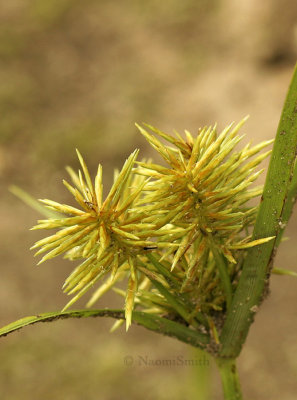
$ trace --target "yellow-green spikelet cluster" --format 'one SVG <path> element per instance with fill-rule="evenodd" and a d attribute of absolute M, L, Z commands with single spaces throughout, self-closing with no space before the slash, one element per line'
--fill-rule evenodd
<path fill-rule="evenodd" d="M 243 136 L 239 136 L 238 132 L 245 120 L 244 118 L 238 125 L 230 124 L 218 135 L 216 126 L 201 128 L 195 138 L 186 130 L 186 141 L 179 135 L 175 138 L 151 126 L 145 125 L 154 133 L 171 144 L 165 145 L 148 131 L 137 125 L 140 131 L 148 141 L 163 158 L 169 166 L 163 166 L 140 162 L 137 172 L 144 176 L 149 176 L 155 178 L 144 186 L 149 192 L 145 199 L 144 210 L 156 215 L 156 220 L 162 216 L 169 214 L 172 210 L 179 208 L 171 222 L 173 226 L 187 228 L 187 231 L 179 241 L 179 249 L 170 248 L 160 259 L 166 259 L 171 261 L 171 269 L 175 268 L 182 258 L 185 266 L 182 290 L 192 283 L 197 284 L 197 274 L 201 275 L 204 269 L 213 258 L 213 252 L 216 248 L 231 263 L 236 264 L 239 250 L 262 243 L 271 238 L 251 242 L 247 230 L 254 222 L 257 208 L 246 205 L 249 200 L 260 195 L 263 187 L 250 188 L 251 183 L 255 181 L 263 170 L 256 171 L 256 167 L 269 155 L 271 151 L 256 155 L 273 141 L 267 141 L 253 147 L 248 144 L 238 152 L 233 149 L 239 143 Z"/>
<path fill-rule="evenodd" d="M 116 173 L 113 185 L 106 199 L 102 199 L 103 188 L 102 181 L 102 168 L 99 164 L 94 186 L 91 179 L 86 165 L 78 150 L 77 152 L 82 169 L 77 175 L 71 168 L 67 168 L 73 183 L 73 187 L 66 181 L 62 181 L 79 205 L 80 209 L 48 200 L 39 200 L 49 208 L 61 214 L 61 218 L 56 219 L 40 220 L 33 229 L 59 229 L 57 233 L 37 242 L 31 249 L 40 248 L 35 255 L 47 253 L 38 264 L 66 252 L 66 259 L 85 259 L 70 275 L 65 281 L 64 290 L 69 294 L 76 294 L 64 309 L 66 309 L 76 301 L 101 278 L 109 272 L 111 273 L 110 286 L 121 276 L 123 271 L 129 271 L 129 280 L 126 301 L 126 309 L 127 327 L 131 322 L 131 318 L 137 286 L 137 274 L 135 268 L 135 256 L 144 248 L 156 245 L 149 239 L 156 228 L 148 214 L 140 212 L 131 214 L 129 210 L 141 195 L 143 188 L 147 181 L 138 175 L 132 174 L 132 168 L 139 151 L 134 151 L 125 163 L 121 171 Z M 100 295 L 99 291 L 93 298 L 90 304 Z M 163 243 L 164 247 L 171 246 L 167 243 Z"/>
<path fill-rule="evenodd" d="M 125 298 L 126 328 L 131 324 L 132 311 L 135 306 L 147 312 L 162 314 L 176 314 L 176 310 L 164 293 L 179 297 L 187 304 L 188 310 L 182 313 L 187 322 L 193 321 L 192 317 L 201 312 L 207 315 L 210 310 L 223 310 L 227 300 L 214 255 L 218 252 L 225 257 L 228 278 L 235 286 L 243 258 L 243 249 L 262 243 L 270 238 L 251 242 L 247 229 L 254 223 L 256 208 L 245 204 L 251 199 L 262 194 L 262 187 L 250 189 L 250 185 L 262 171 L 255 171 L 256 166 L 271 152 L 256 155 L 272 141 L 265 142 L 253 147 L 247 145 L 240 151 L 233 150 L 242 137 L 237 134 L 244 120 L 235 126 L 231 124 L 218 135 L 215 127 L 202 128 L 194 138 L 188 131 L 184 140 L 178 133 L 176 138 L 147 125 L 154 133 L 170 143 L 165 145 L 153 135 L 139 126 L 140 131 L 169 165 L 165 166 L 140 161 L 135 169 L 138 150 L 131 154 L 120 172 L 115 174 L 114 182 L 106 200 L 102 200 L 102 168 L 100 164 L 93 184 L 86 165 L 78 151 L 78 155 L 82 170 L 77 174 L 68 167 L 73 186 L 64 180 L 65 185 L 81 208 L 76 208 L 47 200 L 41 200 L 47 207 L 61 214 L 61 218 L 42 220 L 33 229 L 58 229 L 57 233 L 36 243 L 33 248 L 41 247 L 37 254 L 48 252 L 39 263 L 65 252 L 65 258 L 85 260 L 69 275 L 64 285 L 65 292 L 75 295 L 64 309 L 68 308 L 100 279 L 107 275 L 105 280 L 93 295 L 88 304 L 92 305 L 108 290 L 112 288 Z M 128 277 L 127 291 L 115 287 L 116 282 Z M 156 281 L 163 289 L 157 288 Z"/>

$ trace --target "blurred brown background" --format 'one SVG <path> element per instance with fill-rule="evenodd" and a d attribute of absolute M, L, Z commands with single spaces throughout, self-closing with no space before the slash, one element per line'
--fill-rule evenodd
<path fill-rule="evenodd" d="M 107 187 L 114 167 L 120 167 L 126 156 L 138 146 L 145 157 L 151 152 L 133 124 L 144 121 L 168 131 L 188 129 L 194 133 L 202 125 L 218 122 L 219 128 L 250 113 L 250 119 L 244 128 L 248 138 L 256 142 L 274 137 L 284 99 L 297 55 L 297 3 L 293 0 L 263 2 L 227 0 L 173 0 L 165 2 L 155 1 L 10 0 L 0 5 L 0 178 L 1 192 L 0 225 L 1 279 L 0 284 L 1 326 L 23 316 L 62 308 L 67 300 L 59 288 L 74 265 L 62 259 L 49 261 L 38 268 L 29 247 L 44 233 L 28 231 L 39 216 L 7 191 L 9 184 L 16 184 L 38 198 L 49 198 L 61 201 L 70 201 L 61 181 L 66 175 L 64 165 L 78 166 L 75 153 L 76 146 L 84 155 L 93 174 L 99 162 L 103 164 Z M 125 366 L 123 360 L 128 354 L 138 361 L 138 355 L 154 360 L 198 357 L 194 350 L 172 339 L 162 337 L 135 326 L 127 334 L 122 330 L 109 334 L 110 320 L 96 319 L 67 321 L 35 326 L 1 340 L 0 371 L 0 392 L 3 399 L 117 400 L 122 398 L 137 399 L 221 399 L 221 390 L 216 371 L 212 372 L 212 388 L 208 398 L 204 393 L 203 383 L 210 368 Z M 273 277 L 271 284 L 272 293 L 260 310 L 239 361 L 246 399 L 295 399 L 297 388 L 297 346 L 296 279 L 287 277 Z M 276 261 L 277 266 L 296 270 L 296 217 L 291 220 L 287 233 L 291 240 L 283 243 Z M 103 299 L 97 307 L 121 305 L 112 294 Z"/>

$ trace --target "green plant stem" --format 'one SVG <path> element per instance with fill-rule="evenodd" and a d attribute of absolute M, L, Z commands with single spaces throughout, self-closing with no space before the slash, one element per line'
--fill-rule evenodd
<path fill-rule="evenodd" d="M 241 400 L 242 398 L 241 390 L 238 372 L 237 373 L 236 363 L 235 359 L 215 359 L 220 373 L 223 388 L 224 398 L 226 400 Z"/>
<path fill-rule="evenodd" d="M 268 289 L 268 280 L 271 271 L 273 259 L 278 241 L 278 235 L 282 235 L 283 217 L 285 224 L 291 212 L 295 190 L 294 166 L 296 157 L 297 145 L 297 66 L 296 66 L 286 99 L 280 121 L 272 153 L 260 206 L 253 233 L 253 240 L 266 237 L 275 236 L 275 239 L 261 245 L 250 248 L 244 263 L 241 275 L 224 325 L 220 339 L 222 346 L 220 356 L 228 358 L 236 358 L 240 352 L 255 314 Z"/>
<path fill-rule="evenodd" d="M 212 396 L 211 395 L 211 385 L 212 365 L 209 354 L 208 354 L 203 350 L 196 348 L 191 350 L 190 356 L 195 360 L 199 360 L 199 363 L 195 363 L 191 369 L 189 376 L 189 383 L 187 386 L 189 393 L 184 395 L 184 398 L 199 400 L 210 400 Z"/>

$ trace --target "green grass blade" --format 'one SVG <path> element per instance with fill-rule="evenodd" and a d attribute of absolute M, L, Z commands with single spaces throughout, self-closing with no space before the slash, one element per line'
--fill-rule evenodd
<path fill-rule="evenodd" d="M 277 238 L 266 243 L 249 249 L 235 294 L 223 328 L 220 340 L 222 344 L 221 357 L 236 357 L 240 352 L 255 314 L 257 307 L 265 295 L 268 284 L 268 280 L 278 238 L 281 229 L 286 208 L 290 209 L 291 204 L 286 204 L 293 176 L 297 147 L 297 66 L 296 66 L 286 99 L 278 128 L 265 184 L 262 198 L 253 233 L 253 240 L 273 236 Z"/>
<path fill-rule="evenodd" d="M 232 288 L 230 278 L 228 274 L 226 261 L 223 255 L 219 253 L 209 236 L 209 241 L 211 250 L 217 266 L 222 285 L 226 298 L 227 309 L 229 309 L 231 305 L 232 297 Z"/>
<path fill-rule="evenodd" d="M 209 342 L 209 337 L 206 335 L 190 329 L 185 326 L 165 318 L 139 311 L 134 311 L 132 314 L 132 321 L 137 324 L 142 326 L 152 331 L 176 338 L 181 341 L 189 344 L 195 347 L 205 348 Z M 77 310 L 61 312 L 49 312 L 38 315 L 26 317 L 7 325 L 0 329 L 0 338 L 27 326 L 42 322 L 49 322 L 56 321 L 61 319 L 76 318 L 101 317 L 111 317 L 117 319 L 124 319 L 124 310 L 114 309 L 101 309 L 97 310 Z"/>
<path fill-rule="evenodd" d="M 190 324 L 191 324 L 196 327 L 198 327 L 198 325 L 196 321 L 192 318 L 190 313 L 182 303 L 178 300 L 176 295 L 172 294 L 159 282 L 155 280 L 151 279 L 151 281 L 158 291 L 165 297 L 167 301 L 172 307 L 184 320 Z"/>
<path fill-rule="evenodd" d="M 177 279 L 172 272 L 171 272 L 165 267 L 150 253 L 149 253 L 146 255 L 148 259 L 162 276 L 164 276 L 170 285 L 176 289 L 179 288 L 179 283 Z"/>
<path fill-rule="evenodd" d="M 161 294 L 165 297 L 168 302 L 175 310 L 179 315 L 183 317 L 186 321 L 194 326 L 199 327 L 195 319 L 200 323 L 206 327 L 208 327 L 207 319 L 203 316 L 201 312 L 194 312 L 195 315 L 193 319 L 192 312 L 187 311 L 191 305 L 184 297 L 186 295 L 184 294 L 179 297 L 183 302 L 179 301 L 176 296 L 172 294 L 159 282 L 151 278 L 151 281 Z M 181 286 L 174 274 L 167 269 L 150 253 L 146 255 L 148 259 L 151 263 L 157 270 L 166 280 L 171 287 L 177 292 L 180 292 Z M 139 260 L 137 261 L 145 266 L 147 266 Z"/>
<path fill-rule="evenodd" d="M 285 269 L 279 268 L 273 268 L 271 272 L 274 274 L 280 275 L 284 275 L 297 277 L 297 272 Z"/>
<path fill-rule="evenodd" d="M 40 213 L 42 215 L 48 218 L 52 218 L 56 219 L 61 218 L 61 214 L 55 212 L 48 209 L 41 204 L 33 197 L 25 191 L 18 187 L 14 185 L 9 186 L 9 191 L 33 209 Z"/>
<path fill-rule="evenodd" d="M 282 218 L 280 226 L 280 231 L 279 231 L 275 245 L 277 248 L 280 243 L 285 229 L 293 210 L 294 205 L 296 201 L 297 193 L 297 162 L 295 162 L 295 165 L 292 179 L 289 188 L 286 200 L 284 206 L 282 214 Z"/>

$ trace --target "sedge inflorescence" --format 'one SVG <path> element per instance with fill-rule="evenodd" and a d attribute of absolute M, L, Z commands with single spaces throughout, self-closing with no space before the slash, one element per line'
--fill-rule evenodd
<path fill-rule="evenodd" d="M 239 151 L 234 149 L 242 138 L 238 133 L 245 119 L 238 124 L 230 124 L 218 135 L 216 126 L 202 128 L 195 137 L 186 131 L 185 139 L 178 134 L 174 137 L 147 125 L 138 127 L 145 138 L 162 157 L 166 164 L 161 165 L 146 161 L 136 161 L 138 151 L 134 151 L 126 161 L 121 171 L 115 173 L 114 182 L 107 197 L 103 201 L 102 168 L 100 164 L 93 184 L 86 164 L 78 151 L 78 156 L 82 170 L 77 173 L 68 168 L 72 183 L 63 182 L 78 203 L 79 208 L 62 204 L 49 200 L 40 200 L 49 208 L 59 213 L 59 217 L 39 221 L 33 229 L 57 229 L 56 233 L 37 242 L 32 248 L 40 248 L 36 254 L 47 253 L 39 263 L 63 253 L 71 260 L 81 259 L 80 263 L 65 281 L 64 290 L 73 297 L 65 309 L 73 304 L 101 278 L 105 279 L 93 294 L 87 306 L 93 305 L 105 292 L 111 288 L 125 298 L 126 328 L 130 326 L 134 307 L 146 312 L 169 316 L 173 319 L 181 318 L 189 325 L 214 329 L 212 319 L 223 313 L 229 305 L 239 276 L 246 248 L 258 245 L 272 238 L 251 240 L 250 227 L 254 225 L 257 207 L 249 205 L 249 200 L 262 194 L 262 187 L 249 188 L 263 170 L 257 171 L 257 167 L 270 152 L 257 154 L 272 142 L 267 141 L 253 147 L 249 143 Z M 126 291 L 116 284 L 124 279 L 128 280 Z"/>

